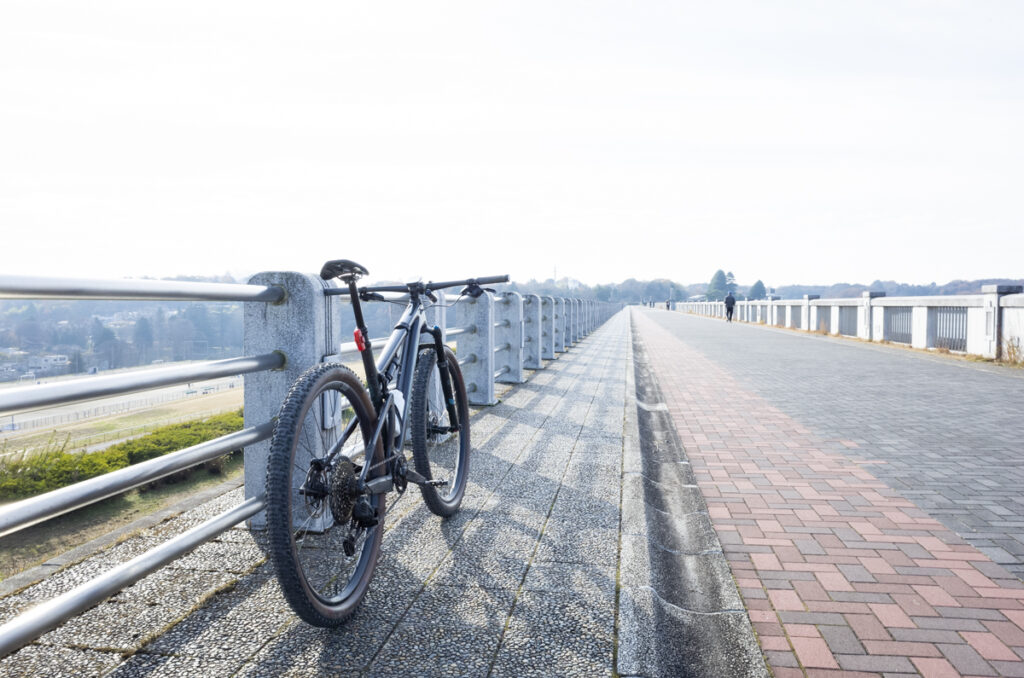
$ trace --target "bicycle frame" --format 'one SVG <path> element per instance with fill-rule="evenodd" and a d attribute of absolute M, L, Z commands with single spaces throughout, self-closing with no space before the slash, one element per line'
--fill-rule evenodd
<path fill-rule="evenodd" d="M 385 456 L 383 463 L 388 464 L 389 474 L 368 481 L 369 470 L 379 465 L 363 464 L 360 481 L 364 489 L 373 495 L 391 490 L 396 470 L 401 470 L 402 481 L 429 482 L 413 470 L 396 466 L 395 461 L 399 455 L 393 452 L 403 448 L 408 430 L 406 426 L 410 397 L 423 333 L 429 333 L 433 339 L 432 346 L 436 352 L 442 390 L 450 421 L 450 432 L 458 432 L 460 425 L 454 405 L 455 401 L 445 360 L 441 334 L 438 328 L 425 329 L 423 296 L 434 297 L 430 291 L 465 285 L 467 289 L 482 293 L 481 284 L 508 281 L 508 275 L 457 281 L 357 288 L 354 277 L 346 278 L 347 288 L 331 288 L 324 291 L 328 295 L 349 294 L 356 322 L 355 339 L 360 352 L 373 405 L 376 409 L 377 419 L 374 433 L 364 447 L 364 459 L 373 459 L 372 452 L 383 439 Z M 379 359 L 374 360 L 373 349 L 362 314 L 361 300 L 385 300 L 378 292 L 409 293 L 409 303 L 385 344 Z M 331 464 L 356 427 L 353 420 L 344 430 L 327 454 L 327 463 Z M 401 394 L 402 402 L 400 408 L 396 404 L 396 394 Z M 396 430 L 396 416 L 403 424 Z M 390 384 L 397 378 L 394 389 Z"/>
<path fill-rule="evenodd" d="M 370 494 L 389 492 L 393 486 L 394 463 L 398 455 L 394 451 L 403 449 L 408 430 L 406 425 L 412 385 L 420 350 L 428 346 L 420 343 L 424 332 L 434 339 L 430 347 L 440 347 L 439 337 L 431 330 L 425 331 L 426 324 L 423 317 L 424 305 L 420 294 L 411 293 L 409 302 L 381 352 L 380 357 L 374 361 L 372 344 L 369 339 L 360 339 L 365 333 L 358 291 L 350 290 L 357 327 L 357 345 L 362 344 L 361 353 L 367 373 L 367 381 L 377 416 L 374 434 L 364 446 L 364 459 L 372 459 L 372 453 L 379 441 L 383 440 L 385 456 L 384 463 L 388 465 L 389 474 L 368 480 L 372 466 L 364 462 L 359 479 Z M 330 465 L 354 431 L 356 423 L 354 419 L 346 427 L 326 455 L 326 462 Z M 451 400 L 451 387 L 442 378 L 446 401 Z M 453 408 L 450 412 L 454 428 L 459 426 Z M 400 408 L 396 402 L 396 394 L 401 394 L 402 402 Z M 339 289 L 335 294 L 347 290 Z M 400 428 L 396 419 L 402 423 Z"/>

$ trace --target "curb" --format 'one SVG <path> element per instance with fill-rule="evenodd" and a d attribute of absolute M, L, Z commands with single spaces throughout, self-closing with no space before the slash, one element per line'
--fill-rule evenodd
<path fill-rule="evenodd" d="M 625 414 L 620 574 L 619 637 L 616 672 L 621 676 L 667 677 L 684 676 L 769 678 L 769 672 L 700 491 L 657 384 L 644 359 L 642 340 L 631 328 L 629 346 L 631 369 L 627 375 L 627 405 Z"/>

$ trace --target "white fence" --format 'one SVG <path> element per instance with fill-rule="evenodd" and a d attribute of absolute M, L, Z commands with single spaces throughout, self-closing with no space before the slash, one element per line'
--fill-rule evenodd
<path fill-rule="evenodd" d="M 939 349 L 997 359 L 1020 361 L 1024 350 L 1024 292 L 1021 286 L 985 285 L 979 295 L 904 297 L 885 297 L 884 293 L 866 292 L 859 298 L 821 299 L 814 295 L 805 295 L 803 299 L 789 300 L 774 298 L 757 301 L 736 301 L 734 320 L 813 332 L 854 337 L 870 341 L 899 343 L 922 349 Z M 725 318 L 724 302 L 687 302 L 676 305 L 678 311 Z"/>

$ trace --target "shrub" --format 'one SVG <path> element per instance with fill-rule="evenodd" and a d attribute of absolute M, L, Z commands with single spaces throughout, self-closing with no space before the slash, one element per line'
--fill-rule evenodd
<path fill-rule="evenodd" d="M 46 450 L 38 454 L 22 455 L 22 459 L 7 461 L 0 459 L 0 500 L 11 500 L 30 496 L 52 490 L 210 440 L 241 429 L 244 423 L 240 410 L 200 420 L 162 427 L 144 436 L 93 452 L 67 452 L 67 439 L 62 442 L 51 441 Z M 202 464 L 215 473 L 222 472 L 225 462 L 222 457 Z M 165 483 L 187 478 L 193 469 L 187 469 L 158 482 Z"/>

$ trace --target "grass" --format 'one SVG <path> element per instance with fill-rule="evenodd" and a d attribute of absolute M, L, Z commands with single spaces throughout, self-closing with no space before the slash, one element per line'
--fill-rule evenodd
<path fill-rule="evenodd" d="M 99 442 L 124 439 L 172 421 L 180 421 L 186 418 L 193 419 L 208 415 L 213 412 L 222 412 L 236 410 L 242 406 L 242 388 L 224 392 L 176 401 L 144 410 L 104 417 L 87 419 L 80 422 L 59 425 L 60 436 L 67 439 L 67 449 L 77 449 Z M 9 450 L 22 450 L 49 449 L 56 429 L 3 432 L 0 447 L 0 455 Z"/>

